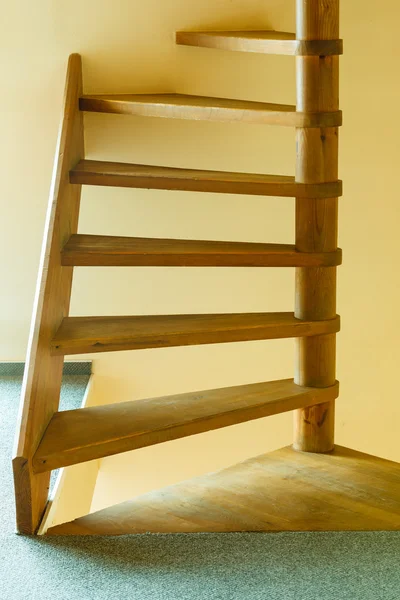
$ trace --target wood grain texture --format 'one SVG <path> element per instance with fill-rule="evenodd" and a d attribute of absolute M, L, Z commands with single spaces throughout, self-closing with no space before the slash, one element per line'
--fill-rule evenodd
<path fill-rule="evenodd" d="M 339 55 L 343 53 L 343 45 L 342 40 L 297 40 L 294 33 L 266 30 L 254 30 L 250 31 L 181 31 L 176 33 L 176 44 L 234 51 L 299 56 L 316 56 Z"/>
<path fill-rule="evenodd" d="M 205 314 L 189 315 L 124 316 L 108 317 L 68 317 L 63 320 L 59 329 L 51 342 L 51 348 L 54 355 L 101 352 L 206 344 L 320 335 L 337 332 L 340 326 L 339 316 L 325 321 L 302 321 L 294 317 L 293 313 L 274 313 Z"/>
<path fill-rule="evenodd" d="M 72 276 L 72 269 L 61 266 L 60 251 L 72 234 L 77 230 L 81 186 L 69 184 L 69 171 L 84 155 L 82 115 L 78 104 L 82 91 L 81 58 L 75 53 L 69 59 L 62 118 L 57 145 L 36 294 L 22 392 L 19 424 L 13 463 L 17 519 L 17 528 L 20 533 L 33 534 L 37 529 L 46 505 L 49 485 L 49 474 L 35 475 L 32 470 L 32 457 L 47 426 L 58 406 L 63 365 L 63 358 L 50 353 L 50 342 L 64 318 L 68 315 Z"/>
<path fill-rule="evenodd" d="M 297 452 L 289 447 L 245 461 L 229 468 L 152 492 L 49 529 L 47 535 L 116 535 L 151 532 L 223 532 L 246 531 L 400 531 L 400 464 L 337 446 L 331 454 L 317 454 Z"/>
<path fill-rule="evenodd" d="M 310 128 L 340 126 L 342 121 L 341 111 L 335 111 L 312 113 L 296 112 L 296 106 L 239 100 L 179 94 L 152 94 L 126 95 L 91 95 L 83 96 L 80 100 L 80 109 L 84 111 L 134 115 L 140 116 L 212 121 L 235 122 Z"/>
<path fill-rule="evenodd" d="M 341 250 L 330 253 L 299 253 L 292 244 L 277 244 L 190 240 L 105 236 L 73 234 L 63 249 L 61 259 L 62 265 L 69 266 L 141 266 L 240 267 L 287 267 L 306 266 L 313 267 L 338 265 L 341 261 Z"/>
<path fill-rule="evenodd" d="M 338 78 L 338 56 L 333 56 L 319 57 L 300 57 L 296 58 L 297 82 L 297 110 L 307 112 L 337 111 L 339 107 Z M 338 177 L 338 129 L 334 127 L 316 129 L 297 129 L 296 136 L 297 155 L 296 168 L 296 182 L 311 183 L 329 181 Z M 317 203 L 312 199 L 296 199 L 296 247 L 300 252 L 335 251 L 337 244 L 338 200 L 334 196 Z M 295 314 L 298 318 L 319 319 L 330 318 L 336 314 L 336 267 L 323 268 L 318 267 L 311 269 L 297 268 L 296 273 L 296 291 Z M 321 387 L 332 385 L 336 378 L 335 369 L 336 340 L 334 335 L 328 335 L 312 340 L 297 340 L 298 347 L 295 380 L 297 384 Z M 295 411 L 294 447 L 299 450 L 314 452 L 329 452 L 334 446 L 334 401 L 326 404 Z M 303 40 L 327 39 L 332 40 L 339 38 L 339 0 L 297 0 L 297 38 Z"/>
<path fill-rule="evenodd" d="M 34 457 L 33 464 L 35 472 L 42 472 L 152 445 L 256 419 L 327 401 L 336 398 L 338 394 L 338 383 L 328 389 L 306 388 L 295 385 L 292 379 L 288 379 L 175 395 L 59 412 L 53 416 Z"/>
<path fill-rule="evenodd" d="M 270 175 L 188 169 L 90 160 L 82 160 L 70 171 L 70 179 L 71 183 L 91 185 L 154 189 L 175 190 L 222 193 L 289 197 L 328 198 L 342 195 L 342 182 L 338 181 L 310 184 L 304 184 L 296 182 L 294 176 Z"/>

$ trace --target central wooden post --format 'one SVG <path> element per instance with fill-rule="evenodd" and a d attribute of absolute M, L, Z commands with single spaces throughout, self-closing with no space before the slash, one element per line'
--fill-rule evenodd
<path fill-rule="evenodd" d="M 307 113 L 338 111 L 338 56 L 301 56 L 296 58 L 297 86 L 297 111 Z M 338 128 L 319 128 L 297 129 L 296 134 L 297 157 L 296 166 L 296 181 L 303 183 L 335 182 L 338 178 Z M 303 252 L 328 252 L 337 249 L 337 198 L 325 199 L 296 199 L 296 249 Z M 336 267 L 322 268 L 296 268 L 296 281 L 295 316 L 300 319 L 319 320 L 333 318 L 336 314 Z M 295 383 L 315 387 L 327 387 L 335 383 L 335 334 L 297 339 Z M 334 400 L 327 403 L 295 411 L 294 448 L 305 452 L 330 452 L 334 446 Z M 339 38 L 339 0 L 297 0 L 297 40 L 330 40 Z"/>

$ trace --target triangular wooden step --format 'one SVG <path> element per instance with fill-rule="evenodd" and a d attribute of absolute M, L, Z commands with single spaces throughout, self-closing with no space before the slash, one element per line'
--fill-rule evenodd
<path fill-rule="evenodd" d="M 51 350 L 54 355 L 59 355 L 153 348 L 271 339 L 310 336 L 337 332 L 341 326 L 339 317 L 327 320 L 315 321 L 298 320 L 292 313 L 252 313 L 138 316 L 96 317 L 68 317 L 63 319 L 61 325 L 51 343 Z"/>
<path fill-rule="evenodd" d="M 234 51 L 299 56 L 317 56 L 340 55 L 343 51 L 342 40 L 297 40 L 294 33 L 266 30 L 251 30 L 247 31 L 197 31 L 189 32 L 181 31 L 176 33 L 176 44 Z"/>
<path fill-rule="evenodd" d="M 342 121 L 341 111 L 329 112 L 301 113 L 296 111 L 296 107 L 292 105 L 287 105 L 189 95 L 179 94 L 144 94 L 132 95 L 87 95 L 80 98 L 80 109 L 84 111 L 135 115 L 149 117 L 156 117 L 214 121 L 249 123 L 288 126 L 300 128 L 318 127 L 333 127 L 340 126 Z"/>
<path fill-rule="evenodd" d="M 254 458 L 221 471 L 203 476 L 152 492 L 49 529 L 47 535 L 116 535 L 151 532 L 222 532 L 245 531 L 285 531 L 400 530 L 400 464 L 337 446 L 331 454 L 317 454 L 296 452 L 289 447 Z"/>
<path fill-rule="evenodd" d="M 292 379 L 287 379 L 176 395 L 59 412 L 53 416 L 33 459 L 34 472 L 42 472 L 184 437 L 268 416 L 333 400 L 338 396 L 338 384 L 327 388 L 308 388 L 295 385 Z"/>
<path fill-rule="evenodd" d="M 212 171 L 112 162 L 89 160 L 82 160 L 70 171 L 70 183 L 78 184 L 136 188 L 193 191 L 221 193 L 308 198 L 329 198 L 342 196 L 342 181 L 306 184 L 297 182 L 293 176 L 253 174 L 218 171 Z"/>
<path fill-rule="evenodd" d="M 250 267 L 303 267 L 336 266 L 341 263 L 341 250 L 325 253 L 303 253 L 296 251 L 295 245 L 285 244 L 277 244 L 190 240 L 105 236 L 73 234 L 61 252 L 62 265 L 67 266 L 180 266 L 203 267 L 212 266 L 231 267 L 235 266 Z"/>

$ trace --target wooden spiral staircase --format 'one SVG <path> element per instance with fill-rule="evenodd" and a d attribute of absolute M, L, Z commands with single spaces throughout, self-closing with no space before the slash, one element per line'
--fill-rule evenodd
<path fill-rule="evenodd" d="M 339 329 L 339 318 L 336 314 L 336 267 L 341 263 L 341 252 L 337 247 L 337 206 L 342 187 L 338 177 L 338 128 L 342 123 L 338 104 L 338 64 L 341 51 L 338 0 L 297 0 L 297 35 L 273 31 L 179 32 L 177 44 L 297 56 L 297 106 L 292 106 L 176 94 L 83 96 L 80 55 L 74 54 L 69 59 L 63 115 L 59 137 L 23 391 L 19 436 L 13 464 L 15 483 L 18 532 L 36 534 L 47 504 L 50 470 L 294 409 L 295 427 L 293 448 L 285 448 L 208 475 L 193 479 L 49 529 L 48 534 L 118 534 L 151 531 L 197 531 L 381 529 L 400 529 L 399 465 L 334 445 L 334 402 L 339 393 L 335 373 L 335 335 Z M 57 413 L 64 356 L 70 354 L 296 337 L 295 378 L 62 412 Z M 73 267 L 86 266 L 177 266 L 296 267 L 295 313 L 273 313 L 108 317 L 68 317 Z M 83 235 L 77 233 L 81 185 L 111 186 L 290 197 L 296 197 L 296 236 L 294 245 L 202 241 Z M 297 163 L 295 177 L 196 170 L 84 160 L 83 111 L 172 118 L 254 123 L 296 127 Z"/>

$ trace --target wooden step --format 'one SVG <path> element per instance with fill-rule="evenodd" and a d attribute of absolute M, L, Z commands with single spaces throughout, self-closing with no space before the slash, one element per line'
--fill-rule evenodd
<path fill-rule="evenodd" d="M 51 528 L 46 532 L 50 535 L 116 535 L 151 532 L 224 532 L 247 531 L 337 531 L 400 530 L 400 464 L 337 446 L 331 454 L 318 454 L 297 452 L 288 447 L 251 459 L 228 468 L 167 487 Z"/>
<path fill-rule="evenodd" d="M 333 319 L 317 321 L 308 321 L 296 319 L 293 313 L 254 313 L 140 316 L 90 317 L 65 317 L 50 345 L 53 355 L 60 355 L 154 348 L 271 339 L 320 335 L 337 332 L 341 326 L 339 316 Z"/>
<path fill-rule="evenodd" d="M 327 388 L 308 388 L 295 385 L 291 379 L 175 395 L 59 412 L 53 416 L 33 459 L 34 472 L 43 472 L 70 465 L 104 457 L 256 419 L 333 400 L 338 396 L 338 384 Z"/>
<path fill-rule="evenodd" d="M 71 236 L 61 253 L 62 266 L 143 266 L 240 267 L 303 267 L 336 266 L 341 263 L 341 250 L 325 253 L 303 253 L 296 251 L 295 245 L 285 244 L 278 244 L 164 239 L 87 235 L 76 234 Z"/>
<path fill-rule="evenodd" d="M 136 115 L 141 116 L 213 121 L 249 123 L 287 126 L 303 128 L 318 127 L 332 127 L 341 126 L 342 116 L 340 111 L 331 112 L 305 113 L 296 112 L 296 106 L 248 101 L 179 94 L 149 94 L 127 95 L 87 95 L 80 98 L 80 109 L 84 111 Z"/>
<path fill-rule="evenodd" d="M 306 198 L 334 198 L 342 195 L 342 181 L 310 184 L 297 183 L 294 177 L 289 176 L 253 174 L 218 171 L 211 171 L 166 167 L 88 160 L 81 160 L 70 172 L 70 182 L 76 184 L 154 189 L 191 191 L 221 193 Z"/>
<path fill-rule="evenodd" d="M 195 31 L 189 32 L 181 31 L 176 33 L 176 44 L 234 51 L 297 56 L 318 56 L 339 55 L 343 53 L 343 45 L 342 40 L 297 40 L 294 33 L 266 30 L 256 31 Z"/>

